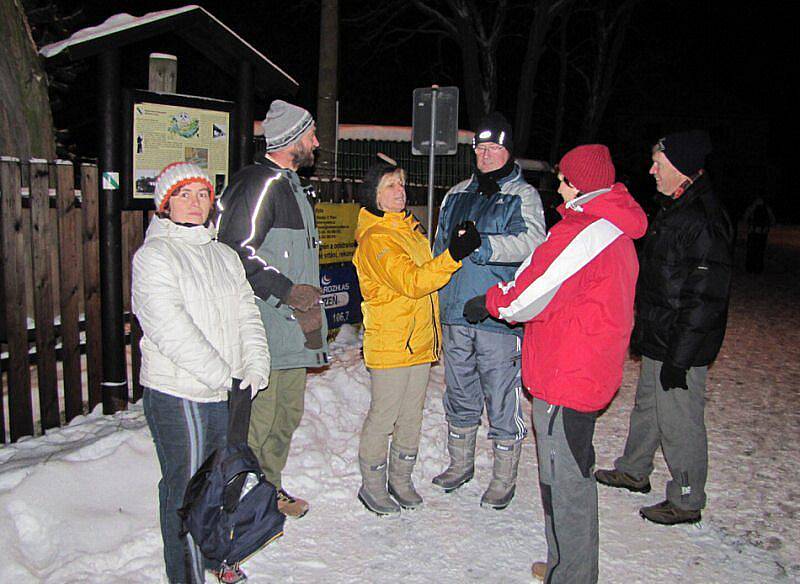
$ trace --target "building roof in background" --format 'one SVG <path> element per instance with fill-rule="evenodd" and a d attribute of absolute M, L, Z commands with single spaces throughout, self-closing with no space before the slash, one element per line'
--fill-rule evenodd
<path fill-rule="evenodd" d="M 202 7 L 195 5 L 188 5 L 180 8 L 153 12 L 137 17 L 125 13 L 113 15 L 99 25 L 78 30 L 68 38 L 42 47 L 39 52 L 47 59 L 67 59 L 73 61 L 81 60 L 110 49 L 120 47 L 165 33 L 175 33 L 221 69 L 236 75 L 241 61 L 248 61 L 253 65 L 255 90 L 262 95 L 294 95 L 299 87 L 298 82 L 232 30 Z"/>

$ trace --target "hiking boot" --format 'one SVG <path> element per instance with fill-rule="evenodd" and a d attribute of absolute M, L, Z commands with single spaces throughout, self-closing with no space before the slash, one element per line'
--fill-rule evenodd
<path fill-rule="evenodd" d="M 374 465 L 368 464 L 359 458 L 359 464 L 362 477 L 362 484 L 358 492 L 358 498 L 367 509 L 380 516 L 396 515 L 400 513 L 400 506 L 389 495 L 387 491 L 387 466 L 385 462 Z"/>
<path fill-rule="evenodd" d="M 232 566 L 230 566 L 223 562 L 219 569 L 211 570 L 211 572 L 217 579 L 220 583 L 227 584 L 235 584 L 247 581 L 247 576 L 241 569 L 237 563 Z"/>
<path fill-rule="evenodd" d="M 652 489 L 648 478 L 638 479 L 628 474 L 616 469 L 600 470 L 595 471 L 595 477 L 598 482 L 604 485 L 616 488 L 623 488 L 636 493 L 648 493 Z"/>
<path fill-rule="evenodd" d="M 303 517 L 309 511 L 309 506 L 308 501 L 292 496 L 282 488 L 277 491 L 277 505 L 279 511 L 288 517 L 299 518 Z"/>
<path fill-rule="evenodd" d="M 493 476 L 487 489 L 481 499 L 481 506 L 501 510 L 507 508 L 514 496 L 519 462 L 521 451 L 521 442 L 512 440 L 495 440 L 493 451 L 494 455 Z"/>
<path fill-rule="evenodd" d="M 686 523 L 698 523 L 701 519 L 701 511 L 682 509 L 675 506 L 670 502 L 665 500 L 657 504 L 640 508 L 639 512 L 643 518 L 655 523 L 665 525 L 674 525 Z"/>
<path fill-rule="evenodd" d="M 544 581 L 547 574 L 547 563 L 538 561 L 532 563 L 531 569 L 531 573 L 534 579 Z"/>
<path fill-rule="evenodd" d="M 450 425 L 448 431 L 448 449 L 450 460 L 448 468 L 432 480 L 433 484 L 440 487 L 446 492 L 452 492 L 470 481 L 474 475 L 474 459 L 478 425 L 466 428 L 460 428 Z"/>
<path fill-rule="evenodd" d="M 407 509 L 414 509 L 420 506 L 423 502 L 422 498 L 415 489 L 412 479 L 412 473 L 417 457 L 417 453 L 403 452 L 392 443 L 390 451 L 388 471 L 388 491 L 402 508 Z"/>

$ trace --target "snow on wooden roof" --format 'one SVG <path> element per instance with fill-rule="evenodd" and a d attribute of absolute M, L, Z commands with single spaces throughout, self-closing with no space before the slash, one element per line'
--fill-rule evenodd
<path fill-rule="evenodd" d="M 197 5 L 188 5 L 175 9 L 151 12 L 139 17 L 124 13 L 113 15 L 99 25 L 78 30 L 68 38 L 42 47 L 39 52 L 46 58 L 64 58 L 74 61 L 89 57 L 108 49 L 119 47 L 160 34 L 174 32 L 197 49 L 200 53 L 226 71 L 237 71 L 239 61 L 248 60 L 254 65 L 256 89 L 264 94 L 294 94 L 299 86 L 295 80 L 269 59 L 205 9 Z M 198 30 L 204 32 L 198 36 Z"/>

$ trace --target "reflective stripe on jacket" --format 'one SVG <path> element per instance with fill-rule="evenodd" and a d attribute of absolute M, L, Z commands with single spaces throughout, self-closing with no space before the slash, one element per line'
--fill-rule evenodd
<path fill-rule="evenodd" d="M 453 260 L 448 250 L 433 259 L 427 240 L 418 230 L 418 223 L 410 213 L 386 213 L 381 217 L 361 208 L 356 231 L 357 247 L 353 261 L 356 267 L 363 299 L 362 308 L 364 319 L 364 356 L 367 367 L 380 369 L 408 366 L 436 361 L 439 357 L 441 336 L 437 290 L 447 283 L 462 263 Z"/>

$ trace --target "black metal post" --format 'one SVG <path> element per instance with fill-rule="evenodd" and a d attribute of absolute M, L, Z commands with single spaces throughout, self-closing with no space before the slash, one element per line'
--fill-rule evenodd
<path fill-rule="evenodd" d="M 238 75 L 235 120 L 237 131 L 236 144 L 230 164 L 230 169 L 232 173 L 237 171 L 245 166 L 252 164 L 254 151 L 253 138 L 254 106 L 254 73 L 252 64 L 248 61 L 242 60 L 239 65 Z"/>
<path fill-rule="evenodd" d="M 120 61 L 120 49 L 114 48 L 102 52 L 99 57 L 100 81 L 99 102 L 100 161 L 101 181 L 117 184 L 101 184 L 100 213 L 100 258 L 102 325 L 102 359 L 103 369 L 102 393 L 103 413 L 108 415 L 127 408 L 128 394 L 122 294 L 121 197 L 119 181 L 121 164 L 120 151 L 121 138 L 120 109 L 121 82 L 119 73 Z M 116 173 L 106 177 L 105 173 Z"/>

